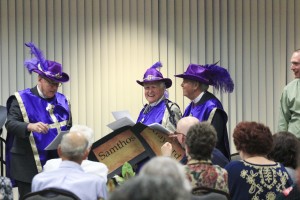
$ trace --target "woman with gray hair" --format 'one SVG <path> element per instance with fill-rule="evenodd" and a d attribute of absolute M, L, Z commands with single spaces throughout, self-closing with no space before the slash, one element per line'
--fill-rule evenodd
<path fill-rule="evenodd" d="M 170 157 L 160 156 L 153 158 L 143 166 L 139 174 L 142 175 L 146 175 L 164 177 L 170 177 L 172 178 L 174 182 L 178 182 L 179 185 L 187 191 L 191 191 L 191 186 L 185 175 L 185 173 L 184 166 L 174 159 Z"/>

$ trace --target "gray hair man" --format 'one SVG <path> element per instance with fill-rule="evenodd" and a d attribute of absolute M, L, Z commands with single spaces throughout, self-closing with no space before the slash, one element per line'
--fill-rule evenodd
<path fill-rule="evenodd" d="M 108 169 L 106 165 L 102 163 L 98 162 L 92 161 L 86 159 L 82 161 L 81 166 L 86 173 L 92 173 L 98 175 L 103 178 L 106 183 L 107 179 Z M 94 134 L 92 129 L 86 126 L 82 125 L 75 125 L 70 129 L 70 133 L 73 132 L 78 132 L 82 133 L 87 140 L 88 142 L 88 150 L 90 151 L 91 148 L 94 141 Z M 47 161 L 43 168 L 43 171 L 50 171 L 58 168 L 62 160 L 61 158 L 56 158 L 58 159 L 52 159 Z"/>
<path fill-rule="evenodd" d="M 62 161 L 58 168 L 55 170 L 38 174 L 33 178 L 32 185 L 32 192 L 38 191 L 47 188 L 51 187 L 63 189 L 67 190 L 74 193 L 76 195 L 81 199 L 93 199 L 106 198 L 107 196 L 106 182 L 100 177 L 94 174 L 85 173 L 80 165 L 81 165 L 82 161 L 86 159 L 89 153 L 88 142 L 86 137 L 83 133 L 79 132 L 71 132 L 64 135 L 60 144 L 57 151 L 62 160 Z"/>

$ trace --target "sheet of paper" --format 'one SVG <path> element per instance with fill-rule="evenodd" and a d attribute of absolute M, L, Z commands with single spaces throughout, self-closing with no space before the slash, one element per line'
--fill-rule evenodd
<path fill-rule="evenodd" d="M 170 131 L 161 125 L 162 124 L 156 123 L 154 123 L 147 126 L 150 127 L 152 129 L 159 131 L 163 133 L 170 134 Z"/>
<path fill-rule="evenodd" d="M 46 150 L 54 150 L 58 148 L 58 146 L 60 143 L 62 139 L 63 135 L 64 135 L 70 131 L 61 131 L 54 139 L 45 149 Z"/>
<path fill-rule="evenodd" d="M 112 112 L 112 114 L 115 120 L 118 120 L 125 117 L 129 118 L 131 121 L 134 121 L 130 115 L 129 111 L 127 110 L 123 110 L 125 111 L 116 111 Z"/>
<path fill-rule="evenodd" d="M 135 124 L 135 122 L 131 119 L 127 117 L 122 117 L 124 118 L 121 118 L 107 125 L 110 129 L 115 130 L 116 130 L 122 127 L 127 126 L 134 126 Z"/>

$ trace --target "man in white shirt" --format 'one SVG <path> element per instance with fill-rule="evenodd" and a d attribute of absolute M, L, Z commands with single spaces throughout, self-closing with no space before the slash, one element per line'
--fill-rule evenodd
<path fill-rule="evenodd" d="M 82 161 L 87 158 L 89 153 L 88 142 L 83 132 L 74 131 L 64 135 L 60 144 L 57 151 L 62 160 L 58 168 L 54 170 L 40 173 L 36 175 L 33 179 L 32 184 L 32 193 L 47 188 L 53 187 L 67 190 L 77 195 L 81 199 L 89 199 L 89 200 L 102 198 L 107 199 L 107 194 L 106 183 L 103 178 L 94 174 L 85 173 L 81 166 Z"/>
<path fill-rule="evenodd" d="M 81 164 L 81 166 L 86 173 L 92 173 L 98 175 L 104 179 L 107 183 L 107 179 L 108 169 L 106 165 L 102 163 L 88 160 L 83 160 Z M 88 150 L 90 151 L 92 145 L 94 141 L 94 137 L 93 130 L 90 128 L 86 126 L 80 125 L 74 125 L 70 130 L 70 132 L 74 132 L 78 131 L 84 134 L 84 135 L 88 141 Z M 58 168 L 62 161 L 61 157 L 56 159 L 51 159 L 47 161 L 43 168 L 43 171 L 46 172 L 51 171 Z"/>

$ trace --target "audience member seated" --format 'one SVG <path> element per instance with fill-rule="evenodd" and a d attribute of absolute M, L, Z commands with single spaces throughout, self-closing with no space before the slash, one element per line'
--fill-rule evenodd
<path fill-rule="evenodd" d="M 292 181 L 283 165 L 274 161 L 267 159 L 267 155 L 272 149 L 273 140 L 270 128 L 260 123 L 252 122 L 241 122 L 235 127 L 233 135 L 234 144 L 242 159 L 241 161 L 231 161 L 225 168 L 228 172 L 228 178 L 229 190 L 232 200 L 250 199 L 261 200 L 268 200 L 275 199 L 276 195 L 292 185 Z"/>
<path fill-rule="evenodd" d="M 143 166 L 141 170 L 139 175 L 145 175 L 163 177 L 168 177 L 172 178 L 174 182 L 175 182 L 187 191 L 191 192 L 191 185 L 186 177 L 185 172 L 184 166 L 174 159 L 170 157 L 160 156 L 153 158 Z"/>
<path fill-rule="evenodd" d="M 0 199 L 3 200 L 13 200 L 13 195 L 12 186 L 11 182 L 9 178 L 0 176 Z"/>
<path fill-rule="evenodd" d="M 296 176 L 296 181 L 294 185 L 289 188 L 285 189 L 282 193 L 276 196 L 276 200 L 299 200 L 300 198 L 300 165 L 300 153 L 298 153 L 297 156 L 297 161 Z"/>
<path fill-rule="evenodd" d="M 107 194 L 106 183 L 103 178 L 94 174 L 84 172 L 81 166 L 82 161 L 87 158 L 89 152 L 88 145 L 88 141 L 83 133 L 79 131 L 71 132 L 64 135 L 60 144 L 58 148 L 58 155 L 63 159 L 58 169 L 38 174 L 33 178 L 32 185 L 32 192 L 38 191 L 47 188 L 51 187 L 64 189 L 74 193 L 76 195 L 81 199 L 85 200 L 88 199 L 92 199 L 107 198 Z"/>
<path fill-rule="evenodd" d="M 180 184 L 171 177 L 167 176 L 160 176 L 144 175 L 139 174 L 139 175 L 134 177 L 130 179 L 120 186 L 110 195 L 109 200 L 186 200 L 190 199 L 191 194 Z"/>
<path fill-rule="evenodd" d="M 175 133 L 173 136 L 177 137 L 178 142 L 182 145 L 183 148 L 185 148 L 185 137 L 190 127 L 196 124 L 200 123 L 200 121 L 195 117 L 189 116 L 180 119 L 177 124 L 177 128 Z M 213 148 L 212 156 L 212 160 L 211 158 L 213 164 L 218 165 L 222 167 L 226 167 L 224 166 L 229 163 L 228 159 L 224 156 L 222 152 L 216 148 Z M 161 147 L 162 155 L 166 156 L 170 156 L 172 152 L 172 145 L 168 142 L 167 142 Z M 181 163 L 185 165 L 187 162 L 187 157 L 185 156 L 181 161 Z"/>
<path fill-rule="evenodd" d="M 280 132 L 273 135 L 273 146 L 272 151 L 268 154 L 268 158 L 277 162 L 279 162 L 283 164 L 288 172 L 294 183 L 296 182 L 296 177 L 295 170 L 297 166 L 297 160 L 300 143 L 297 137 L 293 134 L 289 132 Z"/>
<path fill-rule="evenodd" d="M 226 170 L 217 165 L 213 165 L 211 161 L 211 155 L 217 141 L 217 134 L 214 128 L 210 123 L 206 122 L 201 122 L 192 126 L 187 133 L 185 141 L 186 147 L 186 152 L 188 156 L 188 161 L 186 167 L 186 172 L 187 176 L 191 183 L 193 188 L 200 187 L 213 189 L 223 191 L 229 195 L 228 186 L 228 175 Z M 202 195 L 200 193 L 196 195 Z"/>
<path fill-rule="evenodd" d="M 85 172 L 89 173 L 93 173 L 98 175 L 104 178 L 105 182 L 107 181 L 108 167 L 104 164 L 99 162 L 91 161 L 86 159 L 82 161 L 81 166 Z M 88 141 L 88 148 L 90 152 L 91 147 L 94 142 L 94 134 L 92 129 L 86 126 L 82 125 L 73 125 L 71 129 L 70 128 L 70 132 L 78 131 L 82 133 L 86 138 Z M 58 168 L 62 160 L 61 158 L 57 158 L 55 159 L 51 159 L 47 161 L 43 168 L 43 171 L 50 171 Z"/>

